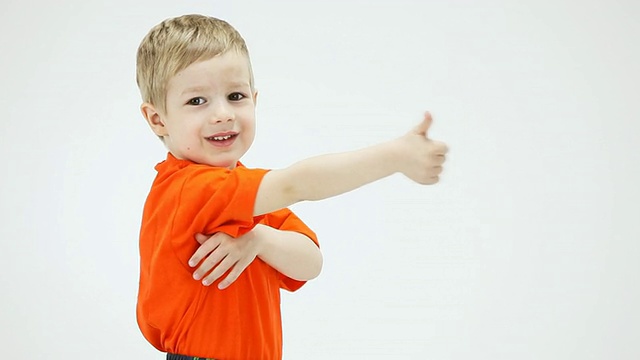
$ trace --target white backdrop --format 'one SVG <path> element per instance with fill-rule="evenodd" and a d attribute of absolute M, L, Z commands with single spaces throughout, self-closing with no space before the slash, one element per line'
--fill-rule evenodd
<path fill-rule="evenodd" d="M 450 155 L 440 184 L 428 188 L 415 185 L 398 175 L 335 199 L 297 205 L 293 208 L 319 234 L 325 258 L 323 273 L 297 293 L 283 295 L 285 359 L 640 359 L 640 189 L 640 110 L 640 5 L 634 1 L 326 1 L 322 2 L 282 1 L 3 1 L 0 5 L 0 149 L 2 156 L 0 198 L 0 346 L 4 357 L 63 359 L 162 359 L 162 355 L 145 342 L 135 323 L 138 259 L 137 238 L 141 209 L 154 174 L 153 166 L 164 158 L 166 152 L 139 115 L 140 98 L 135 82 L 135 51 L 149 28 L 167 17 L 198 12 L 226 19 L 242 33 L 250 48 L 258 90 L 258 139 L 244 161 L 251 166 L 279 168 L 311 155 L 358 148 L 404 134 L 428 108 L 434 115 L 432 137 L 449 143 Z"/>

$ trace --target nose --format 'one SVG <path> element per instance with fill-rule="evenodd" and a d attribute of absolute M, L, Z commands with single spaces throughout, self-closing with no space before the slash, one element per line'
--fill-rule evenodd
<path fill-rule="evenodd" d="M 223 101 L 219 101 L 212 105 L 212 111 L 210 121 L 213 123 L 217 123 L 230 122 L 234 120 L 234 112 L 231 106 L 227 102 Z"/>

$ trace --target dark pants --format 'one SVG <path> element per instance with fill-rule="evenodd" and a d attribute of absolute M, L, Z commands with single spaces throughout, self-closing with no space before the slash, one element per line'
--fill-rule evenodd
<path fill-rule="evenodd" d="M 207 358 L 203 358 L 191 356 L 189 356 L 174 354 L 167 353 L 167 360 L 214 360 L 216 359 Z"/>

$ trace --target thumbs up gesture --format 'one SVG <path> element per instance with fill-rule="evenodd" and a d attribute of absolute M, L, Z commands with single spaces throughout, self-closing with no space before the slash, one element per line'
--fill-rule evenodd
<path fill-rule="evenodd" d="M 408 133 L 399 139 L 403 146 L 403 159 L 406 159 L 403 163 L 401 172 L 410 179 L 420 184 L 429 185 L 439 182 L 439 176 L 443 170 L 443 165 L 448 148 L 444 143 L 430 139 L 428 133 L 432 123 L 432 118 L 430 113 L 426 112 L 422 122 L 415 127 Z"/>

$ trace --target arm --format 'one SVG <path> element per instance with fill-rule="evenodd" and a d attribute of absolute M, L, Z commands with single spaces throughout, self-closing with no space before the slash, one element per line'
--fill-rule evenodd
<path fill-rule="evenodd" d="M 280 230 L 267 226 L 259 224 L 253 230 L 260 239 L 261 249 L 258 254 L 259 258 L 286 276 L 293 279 L 303 281 L 310 280 L 318 276 L 322 268 L 323 262 L 322 253 L 316 244 L 309 238 L 303 234 L 297 232 Z"/>
<path fill-rule="evenodd" d="M 443 143 L 433 141 L 427 138 L 427 132 L 432 121 L 430 114 L 426 113 L 423 122 L 407 134 L 397 139 L 355 151 L 318 156 L 301 161 L 285 169 L 271 171 L 265 175 L 259 187 L 254 208 L 254 215 L 261 215 L 306 200 L 320 200 L 339 195 L 398 172 L 421 184 L 432 184 L 437 183 L 447 149 Z"/>
<path fill-rule="evenodd" d="M 206 286 L 211 285 L 230 269 L 229 275 L 217 285 L 221 290 L 233 283 L 249 264 L 254 260 L 256 256 L 286 276 L 298 280 L 310 280 L 319 275 L 322 265 L 322 256 L 320 250 L 313 241 L 304 235 L 296 232 L 279 230 L 258 223 L 253 230 L 242 236 L 234 238 L 222 232 L 209 236 L 200 234 L 196 235 L 196 239 L 201 245 L 189 261 L 191 267 L 201 264 L 193 274 L 194 279 L 199 280 Z"/>

